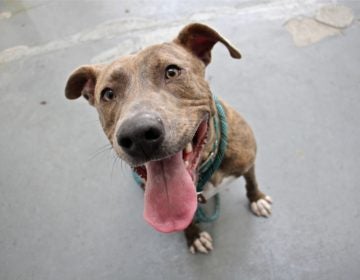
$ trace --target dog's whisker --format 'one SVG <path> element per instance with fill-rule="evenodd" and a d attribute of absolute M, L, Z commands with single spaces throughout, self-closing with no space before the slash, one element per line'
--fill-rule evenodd
<path fill-rule="evenodd" d="M 112 146 L 109 144 L 107 144 L 101 147 L 96 151 L 92 154 L 91 154 L 89 159 L 88 160 L 90 161 L 94 159 L 98 156 L 102 154 L 112 150 Z"/>
<path fill-rule="evenodd" d="M 121 160 L 116 153 L 114 153 L 112 154 L 114 158 L 113 161 L 111 172 L 111 179 L 113 179 L 114 170 L 116 166 L 117 163 L 120 162 L 120 170 L 123 171 L 124 169 L 124 164 L 123 160 Z"/>
<path fill-rule="evenodd" d="M 112 147 L 110 143 L 106 143 L 108 144 L 105 144 L 98 148 L 100 149 L 97 150 L 102 150 L 104 148 L 111 148 Z"/>
<path fill-rule="evenodd" d="M 113 154 L 112 153 L 113 157 L 113 161 L 111 171 L 111 181 L 113 178 L 113 173 L 115 165 L 118 159 L 118 157 Z"/>

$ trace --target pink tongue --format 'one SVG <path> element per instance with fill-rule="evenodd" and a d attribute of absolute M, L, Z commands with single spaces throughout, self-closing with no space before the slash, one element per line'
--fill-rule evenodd
<path fill-rule="evenodd" d="M 147 176 L 147 180 L 145 188 L 145 194 L 144 217 L 147 222 L 157 230 L 163 232 L 170 232 L 184 230 L 191 222 L 197 207 L 197 197 L 194 184 L 190 176 L 185 167 L 182 157 L 182 150 L 180 152 L 166 159 L 159 161 L 152 161 L 146 164 Z"/>

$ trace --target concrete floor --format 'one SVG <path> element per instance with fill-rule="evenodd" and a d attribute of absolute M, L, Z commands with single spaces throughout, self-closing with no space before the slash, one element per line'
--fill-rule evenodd
<path fill-rule="evenodd" d="M 360 39 L 360 1 L 317 1 L 313 0 L 264 1 L 222 1 L 152 1 L 0 1 L 0 166 L 0 280 L 59 279 L 209 279 L 360 279 L 360 187 L 360 97 L 359 93 Z M 203 226 L 214 236 L 215 250 L 209 255 L 190 255 L 182 234 L 160 234 L 148 226 L 142 218 L 142 191 L 135 185 L 125 164 L 115 160 L 99 125 L 96 111 L 83 100 L 72 102 L 65 99 L 63 91 L 68 74 L 79 65 L 107 60 L 150 44 L 172 39 L 181 27 L 190 21 L 200 21 L 213 26 L 239 47 L 244 58 L 240 61 L 231 59 L 223 46 L 216 46 L 213 53 L 213 62 L 208 69 L 207 76 L 214 92 L 228 101 L 246 117 L 256 133 L 259 149 L 257 164 L 258 179 L 264 191 L 274 198 L 273 216 L 269 219 L 256 218 L 249 212 L 242 180 L 235 181 L 222 195 L 221 216 L 216 223 Z M 351 8 L 355 17 L 351 25 L 336 36 L 329 37 L 305 47 L 296 47 L 285 25 L 288 20 L 300 16 L 312 17 L 321 5 L 329 2 L 342 4 Z"/>

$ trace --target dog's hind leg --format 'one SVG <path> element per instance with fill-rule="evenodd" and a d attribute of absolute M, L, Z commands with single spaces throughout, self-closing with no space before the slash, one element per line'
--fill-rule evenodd
<path fill-rule="evenodd" d="M 258 216 L 269 217 L 271 214 L 271 207 L 272 201 L 271 197 L 266 195 L 260 191 L 258 185 L 255 174 L 255 167 L 254 165 L 242 176 L 244 176 L 246 183 L 245 187 L 246 187 L 247 196 L 249 200 L 250 204 L 250 207 L 253 213 Z"/>
<path fill-rule="evenodd" d="M 204 253 L 206 254 L 213 250 L 212 239 L 210 235 L 210 234 L 205 231 L 202 231 L 198 225 L 194 222 L 192 222 L 185 230 L 184 232 L 187 242 L 189 248 L 191 253 L 194 254 L 197 252 Z"/>

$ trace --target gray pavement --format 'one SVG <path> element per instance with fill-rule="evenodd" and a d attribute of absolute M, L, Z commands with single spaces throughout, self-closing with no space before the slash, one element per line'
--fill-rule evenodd
<path fill-rule="evenodd" d="M 360 171 L 360 74 L 360 1 L 318 1 L 314 0 L 262 1 L 0 1 L 0 276 L 0 280 L 61 279 L 107 279 L 275 279 L 360 279 Z M 142 192 L 132 180 L 128 167 L 114 156 L 97 120 L 97 112 L 83 100 L 67 101 L 63 92 L 68 74 L 79 65 L 107 61 L 151 44 L 172 39 L 183 25 L 195 21 L 203 22 L 217 29 L 239 48 L 243 56 L 242 61 L 231 59 L 222 45 L 215 46 L 212 63 L 208 68 L 207 77 L 215 94 L 224 98 L 245 116 L 255 131 L 259 148 L 257 163 L 258 179 L 264 191 L 274 199 L 273 214 L 269 219 L 257 218 L 249 212 L 242 179 L 235 181 L 221 195 L 221 216 L 217 222 L 204 226 L 214 237 L 215 250 L 209 255 L 190 255 L 182 233 L 162 234 L 151 229 L 142 218 L 143 203 Z M 303 23 L 304 18 L 313 19 L 322 5 L 336 3 L 349 7 L 353 17 L 350 25 L 339 30 L 319 21 Z"/>

